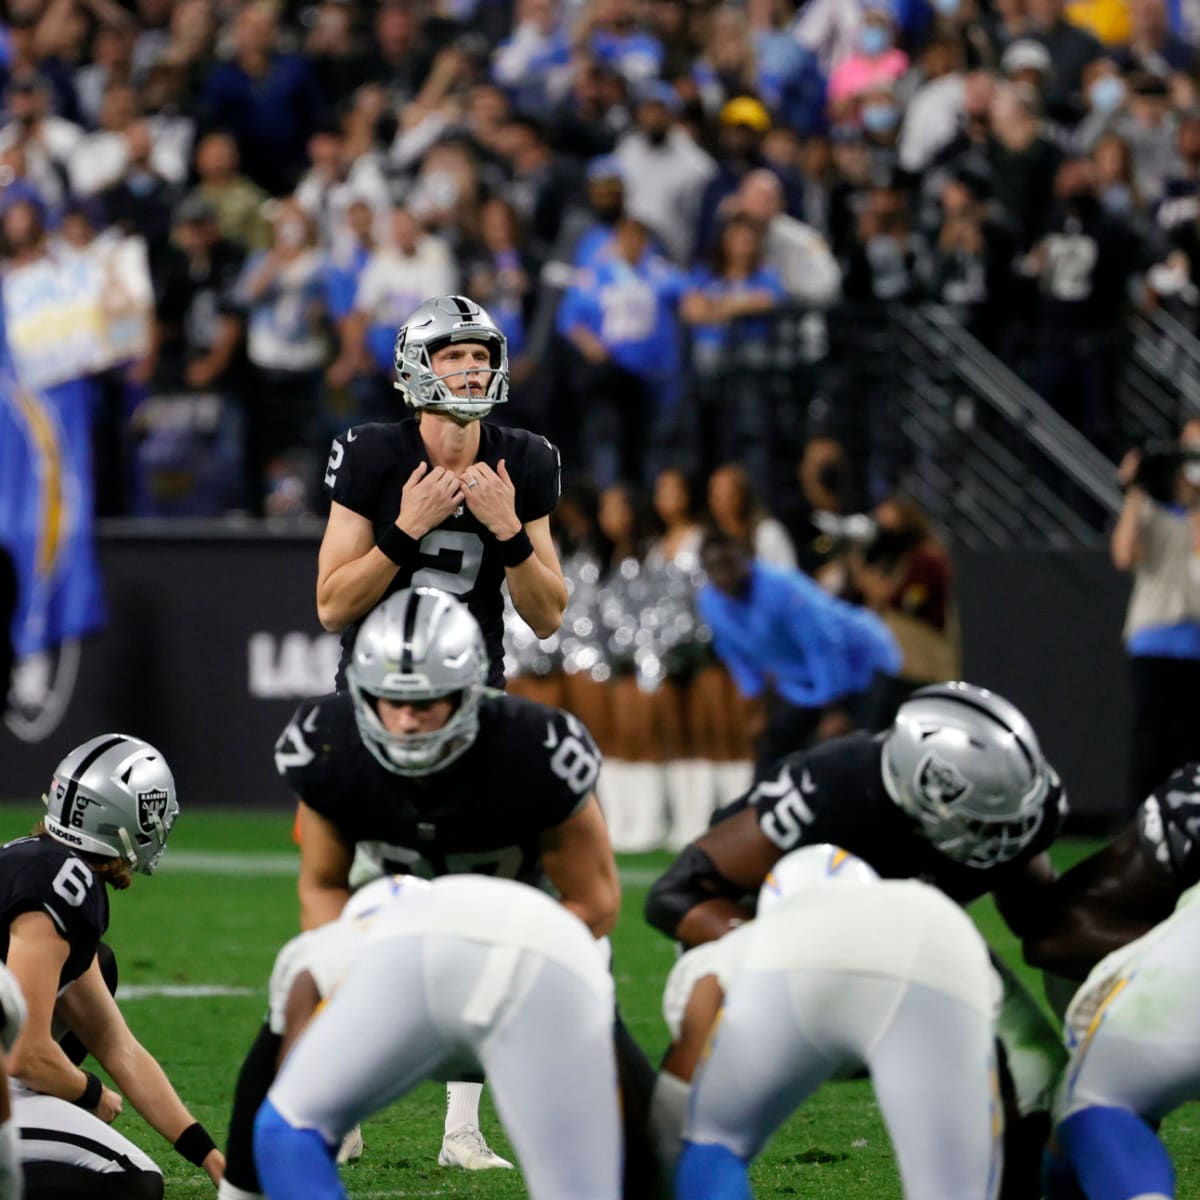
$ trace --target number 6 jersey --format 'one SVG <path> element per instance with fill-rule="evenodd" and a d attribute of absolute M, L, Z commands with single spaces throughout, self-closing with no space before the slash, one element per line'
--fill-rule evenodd
<path fill-rule="evenodd" d="M 482 628 L 489 657 L 489 685 L 503 687 L 503 604 L 500 589 L 506 575 L 496 537 L 464 505 L 421 540 L 417 567 L 398 571 L 384 596 L 408 586 L 433 586 L 464 601 Z M 324 477 L 324 490 L 338 503 L 371 521 L 377 538 L 399 515 L 404 484 L 420 462 L 429 460 L 416 420 L 409 419 L 392 424 L 369 424 L 355 427 L 334 440 Z M 515 513 L 523 525 L 551 513 L 559 497 L 559 455 L 548 440 L 523 430 L 480 423 L 480 445 L 476 459 L 495 471 L 502 458 L 515 488 Z M 344 688 L 344 673 L 360 623 L 355 621 L 343 633 L 337 688 Z"/>
<path fill-rule="evenodd" d="M 39 912 L 48 916 L 59 934 L 68 944 L 68 957 L 62 968 L 59 983 L 60 989 L 78 978 L 90 966 L 109 921 L 109 904 L 105 885 L 81 858 L 46 834 L 17 839 L 0 847 L 0 957 L 7 961 L 10 927 L 16 918 L 25 912 Z"/>
<path fill-rule="evenodd" d="M 560 710 L 486 689 L 479 704 L 480 733 L 469 749 L 443 771 L 418 778 L 389 772 L 368 752 L 359 735 L 349 695 L 340 694 L 301 704 L 275 746 L 276 767 L 301 800 L 334 825 L 347 848 L 358 845 L 387 872 L 428 878 L 461 873 L 489 874 L 545 887 L 540 861 L 542 835 L 580 811 L 594 788 L 602 759 L 589 733 L 578 720 Z"/>

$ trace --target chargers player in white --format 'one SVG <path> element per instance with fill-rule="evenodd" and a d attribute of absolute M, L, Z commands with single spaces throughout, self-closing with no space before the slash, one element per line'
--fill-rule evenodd
<path fill-rule="evenodd" d="M 340 987 L 291 1050 L 255 1121 L 254 1155 L 263 1189 L 271 1200 L 341 1200 L 345 1195 L 337 1176 L 334 1153 L 345 1133 L 365 1116 L 386 1106 L 427 1078 L 445 1079 L 464 1069 L 486 1071 L 501 1120 L 515 1148 L 532 1200 L 618 1200 L 622 1158 L 612 1031 L 613 987 L 604 956 L 585 925 L 544 893 L 512 881 L 470 875 L 394 882 L 395 898 L 377 914 Z"/>
<path fill-rule="evenodd" d="M 677 1200 L 747 1200 L 751 1195 L 747 1166 L 786 1118 L 827 1080 L 867 1068 L 893 1143 L 906 1196 L 911 1200 L 990 1200 L 1000 1183 L 1002 1116 L 997 1092 L 994 1041 L 1000 985 L 982 938 L 962 909 L 936 889 L 914 880 L 881 880 L 866 863 L 831 845 L 804 847 L 780 860 L 763 885 L 756 920 L 681 957 L 667 983 L 663 1009 L 674 1038 L 656 1092 L 656 1125 L 663 1145 L 678 1122 L 683 1089 L 693 1080 L 674 1187 Z"/>
<path fill-rule="evenodd" d="M 1172 1161 L 1155 1132 L 1159 1121 L 1186 1101 L 1200 1098 L 1200 1031 L 1196 1019 L 1196 1000 L 1200 984 L 1200 886 L 1184 891 L 1173 914 L 1150 931 L 1099 961 L 1071 1002 L 1066 1014 L 1065 1037 L 1071 1055 L 1054 1106 L 1056 1128 L 1046 1160 L 1045 1195 L 1053 1200 L 1165 1200 L 1176 1195 Z"/>

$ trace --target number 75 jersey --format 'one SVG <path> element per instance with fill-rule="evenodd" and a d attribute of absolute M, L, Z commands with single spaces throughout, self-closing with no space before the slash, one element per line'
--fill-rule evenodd
<path fill-rule="evenodd" d="M 361 743 L 349 695 L 340 694 L 301 704 L 275 746 L 276 767 L 301 800 L 332 823 L 347 848 L 359 846 L 389 872 L 430 878 L 457 873 L 488 874 L 546 886 L 540 862 L 542 835 L 580 811 L 593 791 L 602 760 L 587 729 L 575 717 L 554 708 L 489 690 L 481 698 L 479 733 L 471 747 L 445 770 L 418 778 L 399 775 L 384 768 Z"/>
<path fill-rule="evenodd" d="M 500 589 L 506 575 L 496 536 L 464 505 L 421 539 L 416 566 L 399 570 L 384 595 L 409 586 L 432 586 L 462 599 L 481 626 L 489 656 L 489 685 L 503 686 L 503 603 Z M 356 427 L 334 440 L 324 476 L 324 489 L 333 500 L 372 522 L 376 540 L 400 513 L 403 488 L 417 466 L 428 458 L 417 422 L 411 419 L 389 424 L 369 424 Z M 559 501 L 559 452 L 545 439 L 526 431 L 480 423 L 480 445 L 476 460 L 496 471 L 502 459 L 515 488 L 515 514 L 523 525 L 549 514 Z M 337 687 L 344 688 L 344 673 L 360 623 L 354 621 L 343 633 Z"/>

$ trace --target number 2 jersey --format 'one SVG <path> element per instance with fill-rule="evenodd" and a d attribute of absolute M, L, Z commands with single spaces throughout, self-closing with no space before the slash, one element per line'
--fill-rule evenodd
<path fill-rule="evenodd" d="M 782 854 L 809 844 L 830 843 L 857 855 L 886 879 L 915 878 L 931 884 L 959 903 L 969 902 L 1020 877 L 1029 861 L 1051 845 L 1060 831 L 1067 807 L 1060 785 L 1046 799 L 1043 819 L 1030 843 L 1013 860 L 988 868 L 978 868 L 954 861 L 938 851 L 921 833 L 918 825 L 888 795 L 881 776 L 882 739 L 858 732 L 782 758 L 748 794 L 715 814 L 713 825 L 749 805 L 754 809 L 761 832 Z"/>
<path fill-rule="evenodd" d="M 350 696 L 342 693 L 300 705 L 274 750 L 278 770 L 302 801 L 334 825 L 347 848 L 358 845 L 387 872 L 428 878 L 461 873 L 497 875 L 544 887 L 540 858 L 542 834 L 579 812 L 593 789 L 600 765 L 600 754 L 586 729 L 573 717 L 557 709 L 486 689 L 479 704 L 479 734 L 469 749 L 443 771 L 418 778 L 397 774 L 383 767 L 361 742 Z"/>
<path fill-rule="evenodd" d="M 503 687 L 503 603 L 500 589 L 506 575 L 497 538 L 464 505 L 420 540 L 418 564 L 398 571 L 384 596 L 408 586 L 434 586 L 463 600 L 481 626 L 489 656 L 489 686 Z M 371 521 L 377 539 L 399 515 L 403 487 L 419 463 L 429 461 L 416 419 L 408 419 L 392 424 L 369 424 L 356 427 L 334 440 L 324 479 L 324 488 L 333 500 Z M 515 510 L 522 525 L 549 514 L 558 502 L 560 486 L 559 453 L 546 439 L 528 432 L 480 422 L 480 448 L 476 459 L 496 471 L 501 458 L 515 487 Z M 337 683 L 340 691 L 360 621 L 344 630 Z"/>
<path fill-rule="evenodd" d="M 75 853 L 46 834 L 18 839 L 0 847 L 0 957 L 7 962 L 11 924 L 26 911 L 46 914 L 69 947 L 67 959 L 61 970 L 59 988 L 64 987 L 82 975 L 90 965 L 109 922 L 109 905 L 106 886 Z"/>

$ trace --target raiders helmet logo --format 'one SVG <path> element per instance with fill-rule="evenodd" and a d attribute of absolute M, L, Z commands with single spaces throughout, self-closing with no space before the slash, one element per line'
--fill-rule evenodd
<path fill-rule="evenodd" d="M 156 824 L 165 824 L 169 798 L 168 793 L 160 788 L 136 793 L 138 829 L 147 834 L 154 833 Z"/>
<path fill-rule="evenodd" d="M 962 798 L 970 790 L 970 783 L 953 764 L 931 752 L 921 760 L 916 773 L 916 787 L 921 796 L 935 809 L 947 806 Z"/>

